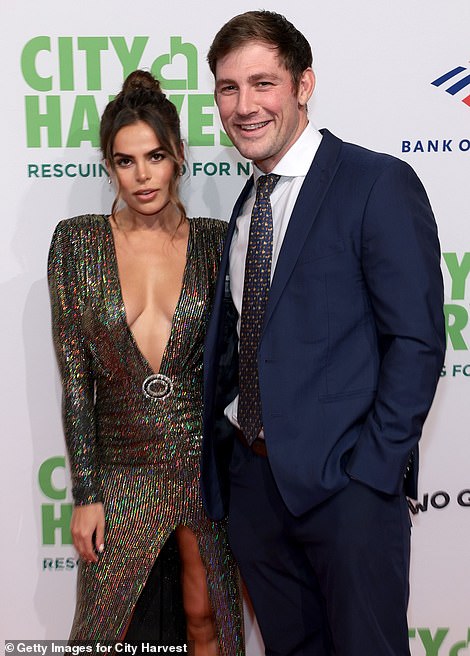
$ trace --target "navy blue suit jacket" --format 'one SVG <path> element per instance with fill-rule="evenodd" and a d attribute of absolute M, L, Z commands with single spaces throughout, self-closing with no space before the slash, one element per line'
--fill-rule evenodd
<path fill-rule="evenodd" d="M 399 159 L 345 143 L 326 130 L 296 202 L 274 273 L 258 355 L 259 376 L 264 429 L 271 468 L 284 502 L 294 515 L 302 514 L 343 488 L 351 477 L 387 494 L 396 494 L 404 490 L 415 498 L 418 466 L 418 441 L 439 380 L 445 348 L 440 250 L 435 221 L 425 190 L 411 167 Z M 237 393 L 238 366 L 237 317 L 231 300 L 228 276 L 230 244 L 237 217 L 253 183 L 250 178 L 234 208 L 222 259 L 213 310 L 207 332 L 204 361 L 204 430 L 201 484 L 205 508 L 214 520 L 226 515 L 229 498 L 229 463 L 234 436 L 233 429 L 223 415 L 224 408 Z"/>

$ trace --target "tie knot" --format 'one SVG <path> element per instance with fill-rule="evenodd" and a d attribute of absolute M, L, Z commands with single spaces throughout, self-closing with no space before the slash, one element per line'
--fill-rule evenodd
<path fill-rule="evenodd" d="M 257 182 L 257 194 L 258 196 L 262 194 L 269 197 L 281 176 L 276 174 L 270 174 L 260 176 Z"/>

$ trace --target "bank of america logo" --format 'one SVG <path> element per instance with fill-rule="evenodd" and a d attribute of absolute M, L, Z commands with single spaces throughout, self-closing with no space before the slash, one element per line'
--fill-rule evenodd
<path fill-rule="evenodd" d="M 470 78 L 469 69 L 459 66 L 449 71 L 432 82 L 431 84 L 437 87 L 443 87 L 446 92 L 453 96 L 457 95 L 461 91 L 466 88 L 470 89 Z M 461 99 L 463 103 L 470 107 L 470 94 Z"/>

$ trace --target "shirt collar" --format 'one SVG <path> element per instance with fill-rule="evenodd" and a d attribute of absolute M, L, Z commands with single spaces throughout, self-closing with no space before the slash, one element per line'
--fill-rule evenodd
<path fill-rule="evenodd" d="M 274 168 L 272 172 L 278 175 L 292 177 L 305 176 L 309 169 L 320 144 L 323 135 L 309 122 L 302 133 Z M 265 174 L 253 163 L 253 171 L 255 184 L 260 176 Z"/>

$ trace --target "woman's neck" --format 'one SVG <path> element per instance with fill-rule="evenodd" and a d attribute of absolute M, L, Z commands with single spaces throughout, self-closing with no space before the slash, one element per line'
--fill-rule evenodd
<path fill-rule="evenodd" d="M 114 225 L 117 229 L 123 232 L 148 231 L 157 232 L 161 232 L 166 234 L 175 235 L 181 225 L 185 223 L 185 217 L 183 220 L 179 211 L 170 201 L 158 214 L 146 215 L 135 212 L 127 206 L 117 211 L 111 218 Z"/>

